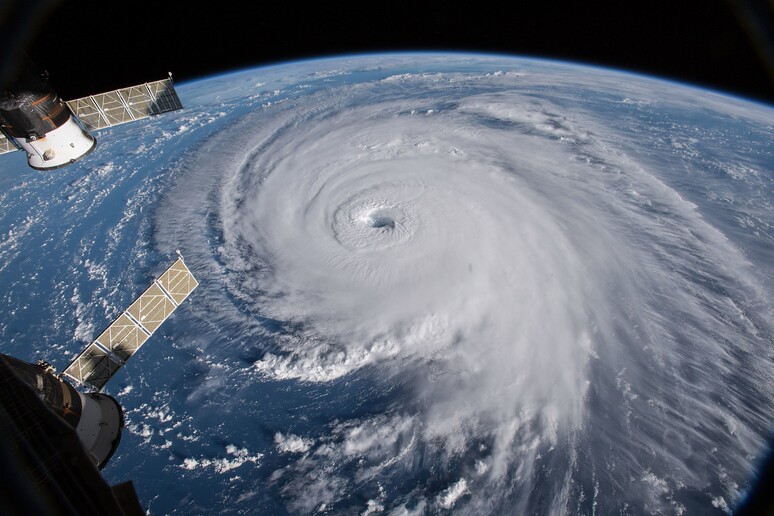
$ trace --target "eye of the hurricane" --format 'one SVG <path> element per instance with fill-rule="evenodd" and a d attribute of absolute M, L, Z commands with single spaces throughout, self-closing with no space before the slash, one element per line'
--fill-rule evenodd
<path fill-rule="evenodd" d="M 376 209 L 368 213 L 364 218 L 365 223 L 373 228 L 386 229 L 394 229 L 396 224 L 396 217 L 397 213 L 392 210 L 386 209 Z"/>

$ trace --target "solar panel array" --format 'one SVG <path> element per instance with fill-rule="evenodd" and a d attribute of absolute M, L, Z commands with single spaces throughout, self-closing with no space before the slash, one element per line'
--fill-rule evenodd
<path fill-rule="evenodd" d="M 16 148 L 1 131 L 0 133 L 0 154 L 16 150 Z"/>
<path fill-rule="evenodd" d="M 136 352 L 199 284 L 180 257 L 105 330 L 70 363 L 63 373 L 70 378 L 78 382 L 101 390 L 110 379 Z"/>
<path fill-rule="evenodd" d="M 89 131 L 100 129 L 145 118 L 167 112 L 182 109 L 182 105 L 173 85 L 170 78 L 72 100 L 67 102 L 71 110 L 84 124 Z"/>

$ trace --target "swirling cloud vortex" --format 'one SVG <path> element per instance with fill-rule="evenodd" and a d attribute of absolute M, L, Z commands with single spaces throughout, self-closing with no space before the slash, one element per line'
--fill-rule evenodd
<path fill-rule="evenodd" d="M 224 321 L 244 329 L 238 340 L 262 339 L 271 343 L 253 365 L 263 378 L 329 382 L 366 371 L 379 382 L 408 381 L 412 396 L 403 406 L 359 424 L 379 435 L 379 425 L 405 437 L 400 445 L 385 434 L 389 454 L 363 444 L 372 471 L 398 467 L 386 458 L 429 448 L 448 461 L 471 458 L 435 501 L 443 509 L 451 496 L 471 495 L 480 508 L 494 511 L 491 497 L 525 504 L 534 495 L 542 463 L 559 471 L 540 480 L 556 489 L 544 507 L 567 508 L 571 480 L 583 468 L 577 443 L 584 428 L 596 425 L 593 404 L 615 406 L 611 435 L 631 434 L 630 419 L 640 396 L 676 428 L 692 417 L 707 420 L 702 400 L 716 389 L 703 375 L 696 381 L 709 391 L 687 387 L 673 372 L 688 361 L 699 370 L 716 371 L 724 339 L 739 339 L 707 306 L 726 306 L 736 291 L 760 295 L 743 256 L 684 199 L 626 151 L 620 136 L 583 109 L 571 111 L 520 88 L 520 74 L 468 76 L 438 74 L 396 77 L 361 85 L 338 87 L 259 108 L 208 141 L 184 166 L 182 179 L 162 208 L 160 235 L 189 245 L 189 258 L 204 270 Z M 684 414 L 672 413 L 655 383 L 630 384 L 650 369 L 671 380 Z M 647 484 L 646 467 L 633 453 L 620 455 L 619 473 Z M 702 474 L 672 463 L 673 485 L 695 482 Z M 354 448 L 351 428 L 337 428 L 343 458 Z M 715 276 L 724 280 L 725 296 L 699 278 Z M 345 489 L 331 480 L 324 495 L 335 501 Z M 310 463 L 322 468 L 331 455 L 305 458 Z M 700 441 L 711 430 L 693 427 L 688 433 Z M 650 482 L 650 491 L 660 493 L 661 484 Z M 675 458 L 665 444 L 665 463 Z"/>

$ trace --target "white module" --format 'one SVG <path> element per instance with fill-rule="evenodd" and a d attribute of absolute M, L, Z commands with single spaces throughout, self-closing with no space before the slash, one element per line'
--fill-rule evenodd
<path fill-rule="evenodd" d="M 25 138 L 15 138 L 16 143 L 27 153 L 29 166 L 36 169 L 50 169 L 60 167 L 72 163 L 91 152 L 96 144 L 96 139 L 79 126 L 71 115 L 68 121 L 59 127 L 50 131 L 40 138 L 31 139 Z"/>

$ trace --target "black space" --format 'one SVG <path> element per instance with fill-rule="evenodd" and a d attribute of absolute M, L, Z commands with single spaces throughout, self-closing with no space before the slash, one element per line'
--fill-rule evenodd
<path fill-rule="evenodd" d="M 65 99 L 161 78 L 171 70 L 178 82 L 223 71 L 316 56 L 395 50 L 447 50 L 491 52 L 554 58 L 614 67 L 674 79 L 774 103 L 774 2 L 767 0 L 721 0 L 581 1 L 571 2 L 511 0 L 507 2 L 435 1 L 407 1 L 344 3 L 328 1 L 294 2 L 120 2 L 113 0 L 11 0 L 0 29 L 17 28 L 15 37 L 6 29 L 5 44 L 12 37 L 11 50 L 25 50 L 39 67 L 49 70 L 52 85 Z"/>

